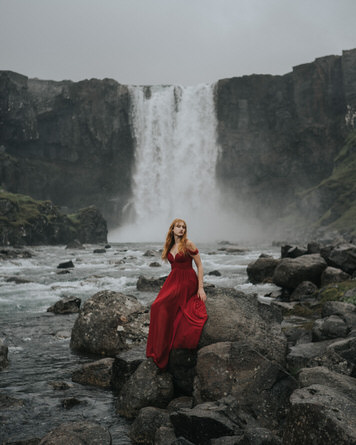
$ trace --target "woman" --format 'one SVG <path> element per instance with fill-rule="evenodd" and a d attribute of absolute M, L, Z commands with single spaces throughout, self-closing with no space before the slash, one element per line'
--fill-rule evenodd
<path fill-rule="evenodd" d="M 203 268 L 198 250 L 194 244 L 187 239 L 186 223 L 181 219 L 175 219 L 169 227 L 162 255 L 162 260 L 168 260 L 171 264 L 171 271 L 154 302 L 151 307 L 149 332 L 148 336 L 146 352 L 147 357 L 152 357 L 157 366 L 162 369 L 167 367 L 170 350 L 180 348 L 193 349 L 197 347 L 203 326 L 207 319 L 207 315 L 205 306 L 206 296 L 203 286 Z M 197 266 L 198 276 L 192 267 L 192 258 Z"/>

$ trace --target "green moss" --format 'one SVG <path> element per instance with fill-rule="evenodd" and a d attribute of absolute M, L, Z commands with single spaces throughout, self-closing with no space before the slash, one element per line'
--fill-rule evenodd
<path fill-rule="evenodd" d="M 310 307 L 310 305 L 306 303 L 304 304 L 299 303 L 295 305 L 292 309 L 288 311 L 288 315 L 292 315 L 297 316 L 308 318 L 314 318 L 320 315 L 321 310 L 319 306 Z"/>
<path fill-rule="evenodd" d="M 352 297 L 347 297 L 345 294 L 350 290 L 356 288 L 356 280 L 348 280 L 343 282 L 331 284 L 321 289 L 318 293 L 318 297 L 321 304 L 323 304 L 329 301 L 341 301 L 356 304 L 356 295 Z"/>

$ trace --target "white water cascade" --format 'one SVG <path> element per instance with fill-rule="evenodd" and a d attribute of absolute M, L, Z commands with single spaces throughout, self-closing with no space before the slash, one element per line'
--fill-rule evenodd
<path fill-rule="evenodd" d="M 135 169 L 133 175 L 133 199 L 131 207 L 131 221 L 113 233 L 112 238 L 116 241 L 160 241 L 164 239 L 170 223 L 176 217 L 184 219 L 187 223 L 189 236 L 193 239 L 205 240 L 227 237 L 216 181 L 215 169 L 219 153 L 219 148 L 216 142 L 216 120 L 214 102 L 214 85 L 202 85 L 185 87 L 175 86 L 131 87 L 132 109 L 132 121 L 136 145 L 135 158 Z"/>

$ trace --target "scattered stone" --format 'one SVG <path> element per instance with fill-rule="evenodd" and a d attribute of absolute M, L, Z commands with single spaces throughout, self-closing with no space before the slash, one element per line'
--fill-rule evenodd
<path fill-rule="evenodd" d="M 345 272 L 351 275 L 356 271 L 356 245 L 351 243 L 347 244 L 346 243 L 330 249 L 323 249 L 322 254 L 327 261 L 328 265 L 341 269 Z"/>
<path fill-rule="evenodd" d="M 224 248 L 219 248 L 218 251 L 222 251 L 231 254 L 238 254 L 245 253 L 247 249 L 243 248 L 235 247 L 222 247 Z"/>
<path fill-rule="evenodd" d="M 20 399 L 14 398 L 5 394 L 0 393 L 0 409 L 18 409 L 23 407 L 24 405 L 24 401 Z"/>
<path fill-rule="evenodd" d="M 157 279 L 153 278 L 147 278 L 141 275 L 140 275 L 137 282 L 136 286 L 139 291 L 146 291 L 159 292 L 159 291 L 163 285 L 167 277 L 168 276 L 161 277 Z"/>
<path fill-rule="evenodd" d="M 156 252 L 153 250 L 146 250 L 146 251 L 143 255 L 143 256 L 148 257 L 152 257 L 156 256 Z"/>
<path fill-rule="evenodd" d="M 12 276 L 14 277 L 9 277 L 4 281 L 9 282 L 14 282 L 16 284 L 24 284 L 32 282 L 28 280 L 20 277 Z"/>
<path fill-rule="evenodd" d="M 331 315 L 331 316 L 320 319 L 315 320 L 312 332 L 313 341 L 320 341 L 335 338 L 346 337 L 349 331 L 348 327 L 343 319 L 336 315 Z"/>
<path fill-rule="evenodd" d="M 191 409 L 193 406 L 193 398 L 191 397 L 186 396 L 182 396 L 174 399 L 168 404 L 167 409 L 170 413 L 178 410 L 182 408 L 186 408 Z"/>
<path fill-rule="evenodd" d="M 106 244 L 105 247 L 105 249 L 110 249 L 111 247 L 111 245 L 110 244 Z"/>
<path fill-rule="evenodd" d="M 150 407 L 145 407 L 140 410 L 138 415 L 130 427 L 129 436 L 134 443 L 140 443 L 151 444 L 155 443 L 155 436 L 157 429 L 162 426 L 167 427 L 172 427 L 170 421 L 168 412 L 166 410 L 149 406 Z"/>
<path fill-rule="evenodd" d="M 83 403 L 78 399 L 73 397 L 71 398 L 67 398 L 62 400 L 61 403 L 62 407 L 68 410 L 81 403 Z"/>
<path fill-rule="evenodd" d="M 151 267 L 161 267 L 161 264 L 157 262 L 152 262 L 148 265 Z"/>
<path fill-rule="evenodd" d="M 84 248 L 82 244 L 78 239 L 75 239 L 71 241 L 66 245 L 66 249 L 82 249 Z"/>
<path fill-rule="evenodd" d="M 321 276 L 321 286 L 323 287 L 329 284 L 345 281 L 351 278 L 350 275 L 337 268 L 332 267 L 328 266 L 323 272 Z"/>
<path fill-rule="evenodd" d="M 281 258 L 295 258 L 308 254 L 308 250 L 304 248 L 297 246 L 291 246 L 287 245 L 285 246 L 281 246 Z"/>
<path fill-rule="evenodd" d="M 5 248 L 0 249 L 0 258 L 1 260 L 5 260 L 19 258 L 32 258 L 32 254 L 30 251 L 22 249 L 18 249 L 10 248 L 11 247 L 4 249 Z"/>
<path fill-rule="evenodd" d="M 323 271 L 327 266 L 325 260 L 318 254 L 314 254 L 310 255 L 304 255 L 297 258 L 286 258 L 282 259 L 276 268 L 273 275 L 273 282 L 278 286 L 290 289 L 295 289 L 302 281 L 310 281 L 318 286 L 320 285 L 321 275 Z"/>
<path fill-rule="evenodd" d="M 71 347 L 73 350 L 108 356 L 114 356 L 120 352 L 141 342 L 145 342 L 147 338 L 149 322 L 149 315 L 147 310 L 139 303 L 135 297 L 116 292 L 106 290 L 98 292 L 85 302 L 75 322 L 72 330 L 71 343 Z"/>
<path fill-rule="evenodd" d="M 73 264 L 72 260 L 71 260 L 64 262 L 60 263 L 57 267 L 59 269 L 63 269 L 74 268 L 74 264 Z"/>
<path fill-rule="evenodd" d="M 53 381 L 48 383 L 53 387 L 54 390 L 67 390 L 71 388 L 73 386 L 63 381 Z"/>
<path fill-rule="evenodd" d="M 118 413 L 127 418 L 132 418 L 136 416 L 141 408 L 148 406 L 152 406 L 164 409 L 173 398 L 174 394 L 174 389 L 171 375 L 167 372 L 162 372 L 150 358 L 141 363 L 123 387 L 118 396 L 116 408 Z"/>
<path fill-rule="evenodd" d="M 81 301 L 81 299 L 77 297 L 71 296 L 62 299 L 58 301 L 53 305 L 47 309 L 47 312 L 52 312 L 56 314 L 63 314 L 78 313 L 80 309 Z"/>
<path fill-rule="evenodd" d="M 351 303 L 342 302 L 338 301 L 328 301 L 323 305 L 322 312 L 322 317 L 327 317 L 331 315 L 337 315 L 342 318 L 345 322 L 348 328 L 351 329 L 356 326 L 356 306 Z"/>
<path fill-rule="evenodd" d="M 67 330 L 62 330 L 57 332 L 56 333 L 55 335 L 57 338 L 66 339 L 71 337 L 71 331 Z"/>
<path fill-rule="evenodd" d="M 69 274 L 71 273 L 70 270 L 66 269 L 62 269 L 64 270 L 57 271 L 56 274 L 59 275 Z"/>
<path fill-rule="evenodd" d="M 154 439 L 154 445 L 172 445 L 176 439 L 176 438 L 173 427 L 160 426 L 156 431 Z"/>
<path fill-rule="evenodd" d="M 7 367 L 9 363 L 8 356 L 8 349 L 7 345 L 4 344 L 0 338 L 0 370 L 1 370 Z"/>
<path fill-rule="evenodd" d="M 221 272 L 217 270 L 212 270 L 214 271 L 211 271 L 207 274 L 210 276 L 221 276 Z"/>
<path fill-rule="evenodd" d="M 356 405 L 355 401 L 336 390 L 323 385 L 314 384 L 308 387 L 296 390 L 291 397 L 291 406 L 287 422 L 283 439 L 283 443 L 290 445 L 330 444 L 345 445 L 356 443 Z"/>
<path fill-rule="evenodd" d="M 108 389 L 112 387 L 112 371 L 114 360 L 113 358 L 106 358 L 99 360 L 92 363 L 85 363 L 81 368 L 77 370 L 72 373 L 72 381 L 78 383 L 85 385 L 91 385 Z"/>
<path fill-rule="evenodd" d="M 98 254 L 106 253 L 106 249 L 104 248 L 97 248 L 99 249 L 95 249 L 94 248 L 93 253 Z"/>
<path fill-rule="evenodd" d="M 315 294 L 318 289 L 316 285 L 313 283 L 309 281 L 303 281 L 296 287 L 290 296 L 290 301 L 302 301 L 311 298 Z"/>
<path fill-rule="evenodd" d="M 107 428 L 103 427 L 96 423 L 85 421 L 78 421 L 80 422 L 65 423 L 56 428 L 48 434 L 41 440 L 40 445 L 77 445 L 81 444 L 90 445 L 111 445 L 112 443 L 111 436 Z"/>

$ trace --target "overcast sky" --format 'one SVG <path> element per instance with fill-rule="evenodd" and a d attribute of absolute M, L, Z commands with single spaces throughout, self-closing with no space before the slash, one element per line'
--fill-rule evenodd
<path fill-rule="evenodd" d="M 58 80 L 67 79 L 75 80 L 111 77 L 125 84 L 178 84 L 189 85 L 215 81 L 222 78 L 255 73 L 284 74 L 291 71 L 293 66 L 312 61 L 318 57 L 332 54 L 341 55 L 342 50 L 356 48 L 356 0 L 0 0 L 0 70 L 11 70 L 33 77 Z"/>

